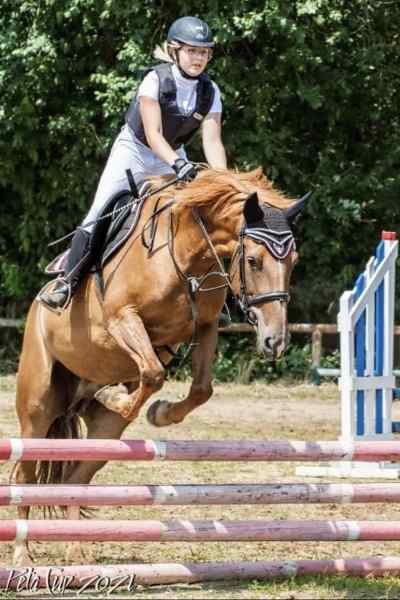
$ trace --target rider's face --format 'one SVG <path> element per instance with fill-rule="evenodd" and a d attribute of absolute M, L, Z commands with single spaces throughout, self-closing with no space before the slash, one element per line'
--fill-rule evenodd
<path fill-rule="evenodd" d="M 197 77 L 203 72 L 207 65 L 207 64 L 211 57 L 211 50 L 208 48 L 197 47 L 186 45 L 182 45 L 178 52 L 179 52 L 179 65 L 187 74 L 193 77 Z"/>

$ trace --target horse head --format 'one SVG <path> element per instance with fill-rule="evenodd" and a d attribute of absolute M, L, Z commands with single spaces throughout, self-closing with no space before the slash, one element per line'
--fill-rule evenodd
<path fill-rule="evenodd" d="M 289 339 L 287 320 L 287 306 L 290 299 L 289 291 L 290 277 L 294 266 L 298 259 L 292 227 L 293 221 L 303 208 L 307 196 L 296 202 L 286 209 L 281 209 L 259 201 L 258 195 L 255 191 L 245 201 L 243 209 L 243 221 L 240 232 L 239 244 L 231 268 L 232 287 L 249 322 L 256 328 L 258 350 L 278 358 L 286 349 Z"/>

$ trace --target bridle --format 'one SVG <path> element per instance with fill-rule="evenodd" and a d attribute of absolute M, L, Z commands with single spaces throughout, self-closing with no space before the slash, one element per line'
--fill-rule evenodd
<path fill-rule="evenodd" d="M 239 242 L 238 248 L 232 259 L 232 263 L 238 254 L 238 256 L 240 283 L 240 293 L 237 299 L 240 308 L 244 314 L 248 322 L 253 325 L 256 325 L 256 321 L 252 315 L 251 307 L 270 302 L 278 301 L 282 303 L 289 303 L 290 299 L 290 295 L 287 291 L 277 290 L 265 293 L 251 294 L 248 291 L 246 279 L 245 260 L 245 254 L 244 237 L 251 237 L 246 231 L 246 225 L 243 224 L 240 231 Z"/>
<path fill-rule="evenodd" d="M 172 209 L 170 209 L 170 221 L 168 237 L 168 249 L 178 275 L 185 284 L 190 302 L 194 324 L 194 339 L 196 335 L 198 312 L 194 296 L 198 292 L 209 292 L 228 287 L 236 299 L 248 322 L 253 325 L 257 324 L 251 314 L 251 307 L 268 302 L 276 302 L 287 303 L 291 300 L 288 291 L 277 290 L 256 294 L 249 294 L 247 286 L 245 272 L 245 250 L 244 241 L 245 237 L 254 237 L 244 222 L 241 228 L 238 246 L 232 258 L 232 265 L 238 258 L 240 282 L 239 298 L 232 287 L 232 273 L 228 273 L 225 269 L 222 261 L 218 255 L 209 235 L 204 221 L 196 208 L 192 208 L 193 217 L 197 223 L 208 246 L 220 270 L 209 271 L 199 277 L 185 274 L 180 268 L 175 258 L 173 241 L 174 237 L 173 230 L 173 216 Z M 210 277 L 216 276 L 222 278 L 222 283 L 212 287 L 204 287 L 205 281 Z M 294 239 L 291 233 L 290 245 L 286 244 L 287 255 L 294 245 Z M 196 344 L 192 341 L 191 346 Z"/>

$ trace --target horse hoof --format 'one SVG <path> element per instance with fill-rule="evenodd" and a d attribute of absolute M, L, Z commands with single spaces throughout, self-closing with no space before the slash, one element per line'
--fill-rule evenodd
<path fill-rule="evenodd" d="M 147 412 L 146 416 L 149 423 L 157 427 L 161 427 L 166 426 L 171 424 L 171 421 L 167 419 L 167 413 L 169 408 L 170 402 L 163 400 L 158 400 L 151 404 Z"/>
<path fill-rule="evenodd" d="M 124 418 L 128 420 L 133 420 L 137 415 L 137 413 L 133 414 L 132 407 L 133 409 L 131 398 L 125 385 L 121 384 L 115 385 L 107 385 L 101 388 L 94 394 L 94 398 L 106 408 L 111 411 L 119 414 Z"/>

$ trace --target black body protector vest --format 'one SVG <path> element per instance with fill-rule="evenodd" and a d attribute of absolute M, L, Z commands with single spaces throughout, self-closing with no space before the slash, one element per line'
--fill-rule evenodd
<path fill-rule="evenodd" d="M 163 135 L 174 150 L 187 143 L 199 128 L 203 119 L 210 111 L 214 98 L 215 91 L 209 76 L 203 73 L 198 77 L 196 104 L 193 111 L 187 114 L 182 113 L 177 104 L 177 88 L 170 63 L 164 63 L 147 70 L 146 74 L 154 69 L 159 79 L 159 101 L 161 109 Z M 138 98 L 134 97 L 125 116 L 126 122 L 137 138 L 143 143 L 148 146 L 140 113 Z"/>

